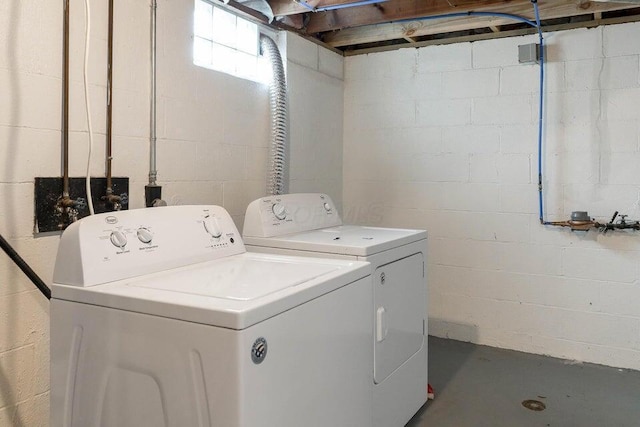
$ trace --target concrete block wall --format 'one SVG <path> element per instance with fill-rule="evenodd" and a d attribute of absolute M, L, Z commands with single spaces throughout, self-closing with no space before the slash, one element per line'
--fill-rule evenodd
<path fill-rule="evenodd" d="M 158 1 L 158 181 L 163 187 L 163 196 L 169 204 L 218 204 L 227 208 L 241 229 L 247 203 L 265 194 L 270 128 L 268 87 L 192 65 L 192 0 Z M 33 184 L 35 176 L 61 176 L 62 31 L 63 2 L 35 0 L 8 0 L 0 3 L 0 196 L 3 201 L 0 213 L 0 231 L 46 282 L 51 283 L 59 235 L 33 236 Z M 49 413 L 49 304 L 4 254 L 0 252 L 0 427 L 47 426 Z M 316 65 L 305 63 L 306 45 L 296 50 L 294 38 L 287 53 L 291 89 L 292 119 L 301 123 L 292 142 L 293 187 L 298 191 L 316 191 L 326 184 L 339 200 L 342 180 L 342 59 L 313 45 Z M 143 208 L 149 158 L 149 1 L 127 1 L 115 4 L 113 122 L 114 175 L 130 177 L 130 207 Z M 72 176 L 85 176 L 87 145 L 87 130 L 83 92 L 84 2 L 71 2 L 71 42 L 70 167 Z M 92 176 L 104 176 L 107 24 L 107 2 L 92 2 L 92 30 L 89 75 L 95 140 Z M 312 97 L 336 124 L 332 131 L 321 130 L 315 111 L 309 111 L 310 101 L 298 97 Z M 318 162 L 313 172 L 306 170 L 306 148 Z M 305 122 L 314 127 L 316 133 L 301 134 Z"/>
<path fill-rule="evenodd" d="M 290 125 L 290 192 L 321 192 L 329 194 L 339 207 L 342 202 L 342 171 L 343 97 L 343 56 L 296 35 L 289 34 L 287 38 L 287 64 L 290 101 L 289 117 Z"/>
<path fill-rule="evenodd" d="M 60 174 L 61 71 L 62 67 L 61 42 L 62 16 L 61 3 L 34 1 L 10 1 L 0 4 L 0 153 L 2 166 L 0 170 L 0 193 L 3 200 L 0 216 L 0 232 L 46 280 L 50 281 L 57 244 L 57 237 L 33 238 L 33 182 L 35 176 L 55 176 Z M 49 408 L 49 303 L 3 253 L 0 257 L 0 426 L 28 426 L 47 425 Z M 48 23 L 51 16 L 61 17 Z"/>
<path fill-rule="evenodd" d="M 158 1 L 158 45 L 160 49 L 158 60 L 158 89 L 160 95 L 158 141 L 158 168 L 159 180 L 163 185 L 163 197 L 170 204 L 199 204 L 210 203 L 223 206 L 229 211 L 237 225 L 241 228 L 246 205 L 252 200 L 265 194 L 270 134 L 269 99 L 268 86 L 193 65 L 192 42 L 193 0 Z M 143 4 L 135 25 L 143 27 L 140 39 L 147 44 L 144 35 L 148 33 L 148 4 Z M 146 179 L 143 175 L 139 188 L 143 189 Z M 142 64 L 143 71 L 148 72 L 148 64 Z M 147 84 L 142 86 L 148 94 Z M 124 17 L 115 24 L 124 21 Z"/>
<path fill-rule="evenodd" d="M 513 38 L 411 49 L 349 57 L 345 61 L 344 196 L 346 220 L 360 224 L 423 228 L 429 230 L 430 333 L 437 336 L 619 367 L 640 369 L 640 233 L 581 233 L 541 226 L 538 220 L 537 177 L 538 66 L 518 64 L 518 45 L 537 42 L 537 35 Z M 640 108 L 640 23 L 618 25 L 545 34 L 547 47 L 544 179 L 546 220 L 567 219 L 572 211 L 583 210 L 606 222 L 616 210 L 640 219 Z"/>

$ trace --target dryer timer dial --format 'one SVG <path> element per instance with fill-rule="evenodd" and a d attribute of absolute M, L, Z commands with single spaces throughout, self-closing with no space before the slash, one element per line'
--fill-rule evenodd
<path fill-rule="evenodd" d="M 277 219 L 282 220 L 286 219 L 287 213 L 286 209 L 284 205 L 280 203 L 277 203 L 272 205 L 272 211 Z"/>
<path fill-rule="evenodd" d="M 216 218 L 212 217 L 208 217 L 204 219 L 204 227 L 205 229 L 212 237 L 217 238 L 221 237 L 222 233 L 222 231 Z"/>

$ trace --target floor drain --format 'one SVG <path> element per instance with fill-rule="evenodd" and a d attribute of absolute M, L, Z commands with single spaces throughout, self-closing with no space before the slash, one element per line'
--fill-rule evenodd
<path fill-rule="evenodd" d="M 546 405 L 543 403 L 539 401 L 535 400 L 526 400 L 522 402 L 522 405 L 526 408 L 533 411 L 542 411 L 546 409 Z"/>

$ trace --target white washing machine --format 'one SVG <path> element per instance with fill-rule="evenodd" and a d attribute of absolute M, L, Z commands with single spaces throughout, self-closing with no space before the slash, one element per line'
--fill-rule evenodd
<path fill-rule="evenodd" d="M 156 427 L 196 427 L 213 426 L 230 427 L 371 426 L 373 359 L 369 348 L 373 332 L 369 316 L 373 306 L 369 264 L 352 260 L 334 260 L 247 253 L 243 241 L 226 210 L 215 206 L 181 206 L 116 212 L 88 217 L 69 227 L 62 236 L 55 267 L 51 313 L 51 427 Z"/>
<path fill-rule="evenodd" d="M 343 225 L 332 199 L 324 194 L 289 194 L 262 198 L 252 202 L 247 208 L 243 232 L 243 236 L 248 249 L 255 252 L 288 255 L 302 255 L 337 259 L 369 261 L 372 265 L 373 292 L 374 304 L 371 313 L 375 330 L 373 342 L 374 363 L 373 372 L 373 426 L 378 427 L 403 427 L 427 400 L 427 294 L 426 273 L 427 231 Z"/>

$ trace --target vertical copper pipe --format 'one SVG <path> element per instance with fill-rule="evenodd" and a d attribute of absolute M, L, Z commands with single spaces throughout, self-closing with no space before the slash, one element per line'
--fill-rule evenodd
<path fill-rule="evenodd" d="M 70 41 L 69 20 L 70 13 L 69 10 L 69 0 L 64 0 L 63 40 L 63 120 L 62 129 L 63 151 L 63 198 L 69 198 L 69 111 L 69 45 Z"/>
<path fill-rule="evenodd" d="M 112 71 L 113 67 L 113 42 L 114 8 L 114 0 L 109 0 L 108 9 L 108 52 L 107 75 L 107 88 L 106 139 L 106 190 L 107 196 L 112 194 L 113 190 L 112 189 L 112 81 L 113 75 Z"/>

